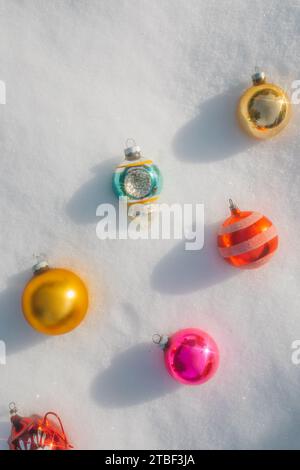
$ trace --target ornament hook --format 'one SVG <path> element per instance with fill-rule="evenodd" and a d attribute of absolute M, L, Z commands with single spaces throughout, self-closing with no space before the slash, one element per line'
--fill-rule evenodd
<path fill-rule="evenodd" d="M 155 344 L 159 345 L 161 341 L 162 337 L 160 334 L 156 333 L 154 334 L 153 334 L 152 338 L 152 342 Z"/>
<path fill-rule="evenodd" d="M 10 402 L 9 405 L 9 411 L 10 415 L 14 415 L 17 414 L 17 407 L 15 402 Z"/>
<path fill-rule="evenodd" d="M 43 420 L 43 425 L 46 425 L 47 421 L 47 416 L 50 415 L 54 416 L 58 421 L 61 429 L 63 440 L 65 441 L 66 447 L 72 447 L 69 443 L 66 437 L 66 436 L 62 422 L 59 416 L 54 412 L 50 411 L 45 414 Z"/>
<path fill-rule="evenodd" d="M 165 349 L 169 341 L 169 337 L 165 335 L 161 335 L 157 333 L 154 333 L 152 337 L 152 342 L 157 345 L 163 349 Z"/>
<path fill-rule="evenodd" d="M 127 140 L 125 142 L 125 146 L 126 148 L 136 146 L 136 142 L 135 139 L 131 138 L 127 138 Z"/>

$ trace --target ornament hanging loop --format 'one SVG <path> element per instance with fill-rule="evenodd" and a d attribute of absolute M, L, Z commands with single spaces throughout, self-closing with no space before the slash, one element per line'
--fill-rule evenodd
<path fill-rule="evenodd" d="M 127 138 L 126 143 L 125 141 L 125 146 L 126 148 L 135 146 L 137 145 L 135 139 L 131 138 Z"/>
<path fill-rule="evenodd" d="M 165 349 L 169 341 L 169 337 L 165 335 L 161 335 L 157 333 L 154 333 L 152 337 L 152 342 L 160 347 L 160 348 Z"/>
<path fill-rule="evenodd" d="M 43 425 L 46 426 L 47 422 L 47 417 L 50 415 L 54 416 L 57 420 L 59 423 L 61 429 L 62 435 L 63 440 L 65 441 L 66 447 L 72 447 L 69 443 L 66 437 L 66 436 L 62 422 L 59 416 L 54 412 L 50 411 L 45 414 L 43 420 Z"/>
<path fill-rule="evenodd" d="M 9 405 L 9 411 L 10 415 L 16 415 L 18 410 L 15 402 L 10 402 Z"/>
<path fill-rule="evenodd" d="M 153 334 L 152 338 L 152 342 L 155 344 L 159 345 L 161 341 L 162 337 L 160 334 L 156 333 L 154 334 Z"/>

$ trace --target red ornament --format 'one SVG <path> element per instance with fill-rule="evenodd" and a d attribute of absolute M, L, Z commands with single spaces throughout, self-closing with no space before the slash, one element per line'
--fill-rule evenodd
<path fill-rule="evenodd" d="M 221 256 L 230 264 L 236 267 L 250 269 L 259 267 L 269 261 L 275 252 L 278 246 L 278 236 L 276 228 L 268 218 L 258 212 L 246 211 L 240 211 L 230 198 L 230 204 L 231 216 L 225 220 L 220 229 L 218 235 L 218 246 Z"/>
<path fill-rule="evenodd" d="M 44 417 L 33 415 L 29 417 L 22 417 L 17 414 L 17 410 L 15 404 L 11 402 L 10 407 L 11 421 L 12 425 L 11 434 L 8 440 L 9 450 L 67 450 L 72 446 L 68 443 L 61 420 L 58 415 L 52 412 L 47 412 Z M 53 416 L 58 420 L 59 426 L 48 419 L 49 414 Z"/>

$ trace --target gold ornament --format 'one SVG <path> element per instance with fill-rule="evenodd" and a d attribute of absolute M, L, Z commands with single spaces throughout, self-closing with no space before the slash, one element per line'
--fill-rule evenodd
<path fill-rule="evenodd" d="M 253 85 L 244 92 L 239 101 L 237 109 L 237 114 L 240 125 L 250 136 L 260 139 L 264 139 L 272 137 L 279 133 L 288 123 L 291 115 L 291 106 L 290 101 L 287 95 L 281 88 L 276 85 L 272 84 L 266 82 L 265 73 L 257 71 L 252 77 Z"/>
<path fill-rule="evenodd" d="M 50 268 L 47 262 L 43 261 L 38 263 L 34 266 L 34 276 L 27 284 L 23 292 L 22 301 L 22 307 L 25 318 L 33 328 L 42 333 L 50 335 L 57 335 L 66 333 L 72 330 L 78 326 L 86 315 L 88 306 L 88 293 L 85 285 L 81 279 L 74 273 L 66 269 Z"/>

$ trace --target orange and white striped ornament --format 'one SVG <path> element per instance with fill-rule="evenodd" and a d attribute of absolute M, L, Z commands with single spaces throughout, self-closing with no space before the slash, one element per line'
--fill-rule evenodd
<path fill-rule="evenodd" d="M 236 267 L 250 269 L 259 267 L 268 262 L 275 252 L 278 246 L 278 236 L 277 229 L 270 220 L 259 212 L 247 211 L 240 211 L 230 198 L 230 204 L 231 216 L 225 220 L 218 232 L 218 248 L 221 255 L 228 263 Z"/>

